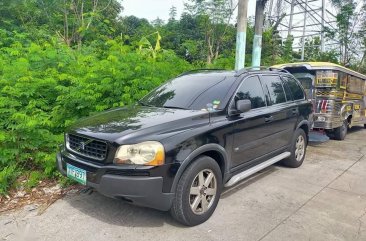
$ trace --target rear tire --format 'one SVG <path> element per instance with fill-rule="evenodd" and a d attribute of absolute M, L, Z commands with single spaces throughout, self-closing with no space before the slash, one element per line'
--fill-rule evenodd
<path fill-rule="evenodd" d="M 210 218 L 217 206 L 220 197 L 222 186 L 222 174 L 219 166 L 215 160 L 207 156 L 201 156 L 195 160 L 192 164 L 189 165 L 182 175 L 178 183 L 175 193 L 175 197 L 170 212 L 173 218 L 184 225 L 193 226 L 203 223 Z"/>
<path fill-rule="evenodd" d="M 334 138 L 337 140 L 344 140 L 347 134 L 348 128 L 348 122 L 349 121 L 345 120 L 342 125 L 342 126 L 335 129 L 334 134 Z"/>
<path fill-rule="evenodd" d="M 291 156 L 281 161 L 281 164 L 288 167 L 295 168 L 300 167 L 302 164 L 305 158 L 307 143 L 307 137 L 303 129 L 302 130 L 301 128 L 296 130 L 292 140 L 290 151 L 291 152 Z"/>
<path fill-rule="evenodd" d="M 366 128 L 366 124 L 364 124 L 364 128 Z"/>

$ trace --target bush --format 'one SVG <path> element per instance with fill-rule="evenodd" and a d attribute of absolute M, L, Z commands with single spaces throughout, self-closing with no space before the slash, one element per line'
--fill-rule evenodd
<path fill-rule="evenodd" d="M 27 36 L 23 34 L 8 33 L 0 30 L 0 82 L 0 168 L 2 177 L 0 186 L 3 193 L 15 178 L 11 171 L 20 170 L 41 170 L 46 177 L 53 177 L 55 173 L 55 155 L 59 143 L 62 143 L 64 129 L 78 119 L 85 116 L 114 107 L 129 105 L 142 97 L 152 89 L 166 80 L 190 68 L 189 64 L 177 57 L 173 52 L 161 50 L 153 57 L 144 51 L 137 50 L 111 39 L 101 46 L 85 47 L 78 51 L 72 49 L 53 40 L 36 43 L 26 41 Z"/>
<path fill-rule="evenodd" d="M 6 166 L 6 167 L 0 171 L 0 195 L 4 195 L 11 186 L 12 184 L 16 179 L 19 173 L 16 171 L 16 167 L 15 165 Z"/>

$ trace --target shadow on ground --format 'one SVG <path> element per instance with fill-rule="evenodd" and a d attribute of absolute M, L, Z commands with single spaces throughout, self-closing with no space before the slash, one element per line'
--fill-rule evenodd
<path fill-rule="evenodd" d="M 94 190 L 92 193 L 77 194 L 66 198 L 65 200 L 74 208 L 83 213 L 102 222 L 118 226 L 133 227 L 157 227 L 162 226 L 166 223 L 178 227 L 185 227 L 174 221 L 170 216 L 168 212 L 164 212 L 148 208 L 135 206 L 124 201 L 110 198 L 103 196 Z"/>
<path fill-rule="evenodd" d="M 173 219 L 168 212 L 164 212 L 148 208 L 136 206 L 123 201 L 106 197 L 95 191 L 90 190 L 89 192 L 68 196 L 64 199 L 70 206 L 83 213 L 102 222 L 118 226 L 131 227 L 159 227 L 165 224 L 171 225 L 180 228 L 186 228 L 186 226 L 180 224 Z M 223 199 L 230 197 L 230 196 L 272 173 L 277 171 L 278 167 L 276 166 L 272 166 L 265 169 L 248 179 L 243 180 L 243 181 L 231 188 L 224 188 L 221 197 Z"/>

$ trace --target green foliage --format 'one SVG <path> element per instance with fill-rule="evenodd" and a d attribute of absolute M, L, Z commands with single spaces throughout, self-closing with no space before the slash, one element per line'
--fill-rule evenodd
<path fill-rule="evenodd" d="M 305 57 L 305 61 L 319 61 L 330 62 L 338 64 L 337 53 L 334 52 L 336 51 L 330 51 L 322 53 L 320 49 L 321 44 L 321 40 L 320 37 L 312 37 L 314 38 L 309 38 L 305 39 L 305 54 L 304 59 Z"/>
<path fill-rule="evenodd" d="M 76 51 L 56 41 L 45 41 L 41 43 L 30 42 L 26 35 L 1 31 L 2 40 L 0 51 L 0 142 L 1 146 L 0 159 L 0 169 L 6 168 L 1 172 L 1 189 L 3 193 L 15 177 L 12 173 L 15 169 L 20 170 L 32 170 L 28 184 L 31 188 L 43 176 L 54 177 L 55 165 L 55 156 L 58 144 L 62 143 L 64 129 L 78 119 L 85 116 L 114 107 L 124 106 L 132 104 L 164 81 L 190 68 L 189 64 L 177 57 L 172 51 L 160 50 L 155 46 L 153 56 L 125 45 L 119 40 L 109 40 L 101 46 L 95 47 L 89 46 Z"/>
<path fill-rule="evenodd" d="M 3 168 L 0 172 L 0 195 L 3 195 L 7 193 L 7 191 L 11 186 L 16 179 L 19 174 L 15 165 L 13 164 Z"/>
<path fill-rule="evenodd" d="M 42 172 L 38 171 L 31 171 L 29 174 L 26 184 L 26 188 L 30 189 L 38 185 L 39 181 L 43 179 L 44 178 L 44 174 Z"/>
<path fill-rule="evenodd" d="M 69 178 L 61 175 L 62 174 L 57 173 L 57 175 L 58 181 L 62 188 L 63 187 L 67 187 L 71 185 L 77 184 L 77 182 L 72 179 Z"/>
<path fill-rule="evenodd" d="M 358 13 L 357 8 L 358 1 L 354 0 L 331 0 L 331 2 L 338 11 L 336 16 L 336 20 L 337 28 L 333 29 L 326 29 L 326 32 L 329 38 L 335 39 L 339 39 L 340 49 L 340 60 L 341 64 L 345 65 L 349 65 L 354 59 L 358 54 L 354 49 L 359 47 L 359 43 L 357 39 L 357 34 L 358 24 L 362 15 L 365 14 L 365 9 L 361 9 Z"/>

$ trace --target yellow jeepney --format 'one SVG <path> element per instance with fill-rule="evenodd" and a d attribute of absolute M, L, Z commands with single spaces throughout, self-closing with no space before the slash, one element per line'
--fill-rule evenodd
<path fill-rule="evenodd" d="M 314 105 L 314 115 L 313 130 L 324 130 L 329 134 L 334 135 L 335 139 L 343 140 L 347 133 L 347 129 L 353 126 L 362 124 L 366 129 L 366 76 L 354 71 L 336 64 L 324 62 L 303 62 L 299 63 L 292 63 L 277 65 L 272 67 L 285 69 L 296 77 L 301 83 L 306 91 L 308 98 L 312 100 Z"/>

